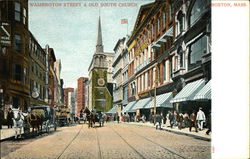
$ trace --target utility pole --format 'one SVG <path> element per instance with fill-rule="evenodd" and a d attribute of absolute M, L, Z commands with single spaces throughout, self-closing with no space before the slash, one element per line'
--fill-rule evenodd
<path fill-rule="evenodd" d="M 154 94 L 154 125 L 155 123 L 156 109 L 156 90 L 158 83 L 158 78 L 159 80 L 158 74 L 159 76 L 158 71 L 159 71 L 158 68 L 158 63 L 156 63 L 155 68 L 155 79 L 154 83 L 155 81 Z"/>

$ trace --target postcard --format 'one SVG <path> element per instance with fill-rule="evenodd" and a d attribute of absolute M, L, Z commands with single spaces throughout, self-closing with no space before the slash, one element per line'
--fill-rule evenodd
<path fill-rule="evenodd" d="M 249 69 L 249 56 L 245 53 L 250 44 L 240 41 L 228 40 L 234 37 L 249 42 L 249 37 L 245 36 L 249 26 L 249 22 L 238 18 L 243 16 L 249 16 L 249 1 L 174 0 L 0 0 L 0 20 L 1 24 L 0 33 L 0 102 L 1 158 L 8 159 L 60 159 L 67 158 L 78 159 L 113 159 L 141 158 L 148 159 L 191 158 L 195 159 L 226 158 L 249 158 L 249 99 L 249 90 L 245 90 L 245 85 L 249 85 L 249 70 L 240 68 L 240 64 Z M 238 49 L 231 48 L 235 43 L 244 45 L 239 49 L 243 54 L 235 59 L 238 53 L 225 54 Z M 241 80 L 243 85 L 232 86 L 230 79 L 238 80 L 243 78 L 247 80 Z M 235 108 L 229 104 L 239 105 L 237 118 L 235 114 Z M 243 93 L 234 101 L 236 90 Z M 242 30 L 230 29 L 240 24 Z M 228 15 L 236 21 L 232 23 L 224 14 Z M 231 76 L 237 67 L 237 76 Z M 233 67 L 230 60 L 237 61 Z M 244 77 L 248 71 L 248 80 Z"/>

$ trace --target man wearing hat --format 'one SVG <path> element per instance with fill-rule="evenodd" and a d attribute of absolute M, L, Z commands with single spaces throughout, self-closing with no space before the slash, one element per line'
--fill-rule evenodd
<path fill-rule="evenodd" d="M 205 122 L 206 118 L 204 112 L 203 112 L 201 107 L 200 107 L 196 117 L 197 123 L 198 121 L 198 127 L 200 131 L 203 130 L 203 123 Z"/>

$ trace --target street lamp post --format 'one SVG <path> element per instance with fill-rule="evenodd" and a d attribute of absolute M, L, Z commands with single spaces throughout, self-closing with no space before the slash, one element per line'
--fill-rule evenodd
<path fill-rule="evenodd" d="M 154 125 L 155 123 L 156 109 L 156 90 L 158 83 L 159 76 L 158 78 L 159 74 L 158 73 L 159 69 L 158 71 L 158 65 L 156 62 L 156 66 L 154 67 L 156 67 L 155 72 L 155 79 L 154 83 L 155 81 L 154 94 Z"/>
<path fill-rule="evenodd" d="M 3 90 L 3 89 L 0 85 L 0 108 L 2 108 L 4 104 Z"/>

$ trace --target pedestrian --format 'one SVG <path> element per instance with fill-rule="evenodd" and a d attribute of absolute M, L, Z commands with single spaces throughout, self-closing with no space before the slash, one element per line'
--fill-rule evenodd
<path fill-rule="evenodd" d="M 200 131 L 203 130 L 203 124 L 206 120 L 206 118 L 204 112 L 203 112 L 201 107 L 200 107 L 196 117 L 197 123 L 198 121 L 198 126 Z"/>
<path fill-rule="evenodd" d="M 163 118 L 163 123 L 165 126 L 167 119 L 167 115 L 163 116 L 162 114 Z"/>
<path fill-rule="evenodd" d="M 174 115 L 171 110 L 170 112 L 169 110 L 169 115 L 170 127 L 173 128 L 174 122 Z"/>
<path fill-rule="evenodd" d="M 181 112 L 178 116 L 178 128 L 181 130 L 183 127 L 183 122 L 184 118 L 183 120 L 183 114 Z"/>
<path fill-rule="evenodd" d="M 195 132 L 199 132 L 197 131 L 196 118 L 195 112 L 194 110 L 190 116 L 189 132 L 190 131 L 191 132 L 192 127 L 195 127 Z"/>
<path fill-rule="evenodd" d="M 178 112 L 174 111 L 174 126 L 178 126 L 178 114 L 179 116 Z"/>
<path fill-rule="evenodd" d="M 141 118 L 142 122 L 145 123 L 146 118 L 144 114 L 143 114 Z"/>
<path fill-rule="evenodd" d="M 207 129 L 206 133 L 208 136 L 211 131 L 211 110 L 210 110 L 207 120 L 207 125 L 208 131 Z"/>
<path fill-rule="evenodd" d="M 161 126 L 162 120 L 161 116 L 158 112 L 155 117 L 156 125 L 156 129 L 161 129 Z"/>
<path fill-rule="evenodd" d="M 188 127 L 189 125 L 188 126 L 189 122 L 189 116 L 187 112 L 185 112 L 184 116 L 183 114 L 184 120 L 184 127 Z"/>
<path fill-rule="evenodd" d="M 87 117 L 86 113 L 84 113 L 83 112 L 82 117 L 85 125 L 87 118 Z"/>
<path fill-rule="evenodd" d="M 0 110 L 0 129 L 2 129 L 2 127 L 4 119 L 4 112 L 2 108 Z"/>
<path fill-rule="evenodd" d="M 14 114 L 11 108 L 9 108 L 9 110 L 7 114 L 7 122 L 8 128 L 12 128 L 13 124 L 13 119 L 11 118 L 14 118 Z"/>
<path fill-rule="evenodd" d="M 117 122 L 119 123 L 120 118 L 118 114 L 117 117 Z"/>

